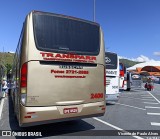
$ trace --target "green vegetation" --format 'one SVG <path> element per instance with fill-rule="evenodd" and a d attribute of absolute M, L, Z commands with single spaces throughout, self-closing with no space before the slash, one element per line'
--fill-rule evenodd
<path fill-rule="evenodd" d="M 9 53 L 6 52 L 2 53 L 1 51 L 0 54 L 0 63 L 2 63 L 6 65 L 7 64 L 11 64 L 12 65 L 14 54 L 15 53 L 11 53 L 7 52 Z"/>
<path fill-rule="evenodd" d="M 1 65 L 5 65 L 5 66 L 7 69 L 6 73 L 7 71 L 11 71 L 9 70 L 11 69 L 14 56 L 14 53 L 9 53 L 5 52 L 5 53 L 0 52 L 0 63 Z M 140 63 L 141 62 L 137 62 L 126 59 L 120 59 L 120 62 L 124 64 L 127 68 L 135 65 L 136 64 Z"/>
<path fill-rule="evenodd" d="M 136 64 L 138 64 L 142 62 L 137 62 L 126 59 L 120 59 L 120 63 L 123 63 L 126 67 L 126 68 L 134 66 Z"/>
<path fill-rule="evenodd" d="M 1 53 L 3 52 L 0 52 L 0 65 L 4 65 L 6 68 L 5 74 L 6 73 L 7 73 L 11 70 L 14 56 L 14 53 L 8 53 L 10 52 L 6 53 L 8 52 Z"/>

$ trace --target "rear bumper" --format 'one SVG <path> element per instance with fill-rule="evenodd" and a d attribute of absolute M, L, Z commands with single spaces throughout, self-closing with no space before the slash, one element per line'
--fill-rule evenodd
<path fill-rule="evenodd" d="M 122 93 L 124 90 L 125 89 L 119 89 L 119 93 Z"/>
<path fill-rule="evenodd" d="M 86 118 L 92 117 L 103 116 L 105 112 L 105 108 L 106 106 L 105 102 L 95 102 L 97 103 L 92 103 L 76 105 L 66 106 L 60 106 L 42 107 L 26 107 L 20 104 L 20 113 L 19 125 L 22 127 L 32 126 L 44 124 L 53 123 L 59 122 L 72 120 Z M 72 108 L 77 108 L 78 110 L 78 112 L 64 114 L 64 109 L 69 109 Z"/>
<path fill-rule="evenodd" d="M 119 93 L 115 93 L 117 94 L 106 94 L 106 101 L 108 102 L 109 101 L 113 101 L 117 102 L 119 99 Z"/>

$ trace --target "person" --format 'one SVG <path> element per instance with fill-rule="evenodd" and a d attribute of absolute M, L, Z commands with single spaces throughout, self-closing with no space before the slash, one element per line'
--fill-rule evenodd
<path fill-rule="evenodd" d="M 5 93 L 5 97 L 7 97 L 7 91 L 8 93 L 7 89 L 8 91 L 7 82 L 5 78 L 3 78 L 2 85 L 2 92 Z"/>
<path fill-rule="evenodd" d="M 148 83 L 151 83 L 152 79 L 149 77 L 147 80 Z"/>
<path fill-rule="evenodd" d="M 146 81 L 144 88 L 145 86 L 145 90 L 147 90 L 148 84 Z"/>
<path fill-rule="evenodd" d="M 147 90 L 150 91 L 154 90 L 153 80 L 150 78 L 148 78 L 147 83 L 148 81 L 148 85 Z"/>

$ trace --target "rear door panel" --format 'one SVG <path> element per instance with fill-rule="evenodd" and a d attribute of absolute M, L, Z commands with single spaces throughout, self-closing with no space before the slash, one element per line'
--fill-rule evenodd
<path fill-rule="evenodd" d="M 119 77 L 117 76 L 107 76 L 106 79 L 106 94 L 114 94 L 119 93 Z"/>
<path fill-rule="evenodd" d="M 80 104 L 92 102 L 103 101 L 103 98 L 92 98 L 91 100 L 91 94 L 102 93 L 104 93 L 104 67 L 103 65 L 95 64 L 98 65 L 94 67 L 86 66 L 85 66 L 81 69 L 66 69 L 60 68 L 63 66 L 61 65 L 41 64 L 41 62 L 39 61 L 32 61 L 28 62 L 28 66 L 27 99 L 27 106 L 40 106 L 61 105 L 65 105 Z"/>

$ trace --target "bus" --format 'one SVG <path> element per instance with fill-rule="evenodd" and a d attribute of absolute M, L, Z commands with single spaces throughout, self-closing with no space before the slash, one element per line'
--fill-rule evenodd
<path fill-rule="evenodd" d="M 13 102 L 14 110 L 16 116 L 20 127 L 24 127 L 72 120 L 104 115 L 106 106 L 105 99 L 105 88 L 106 84 L 105 69 L 105 52 L 103 34 L 100 25 L 94 22 L 68 16 L 57 14 L 38 11 L 32 11 L 26 16 L 21 33 L 14 58 L 12 73 L 13 77 L 12 78 L 13 85 L 11 93 Z"/>
<path fill-rule="evenodd" d="M 127 71 L 127 73 L 126 71 L 127 76 L 124 82 L 125 82 L 124 85 L 124 90 L 129 91 L 132 89 L 141 89 L 142 87 L 142 79 L 140 74 L 132 72 Z"/>
<path fill-rule="evenodd" d="M 131 89 L 131 79 L 132 81 L 131 76 L 131 72 L 127 71 L 126 74 L 126 78 L 124 80 L 124 90 L 126 91 L 130 91 Z"/>
<path fill-rule="evenodd" d="M 107 102 L 118 101 L 119 97 L 119 61 L 118 57 L 116 53 L 109 52 L 105 52 L 105 56 L 106 68 L 106 100 Z"/>
<path fill-rule="evenodd" d="M 124 64 L 123 63 L 119 63 L 119 91 L 122 92 L 123 92 L 124 88 L 124 82 L 126 75 L 126 68 Z"/>

